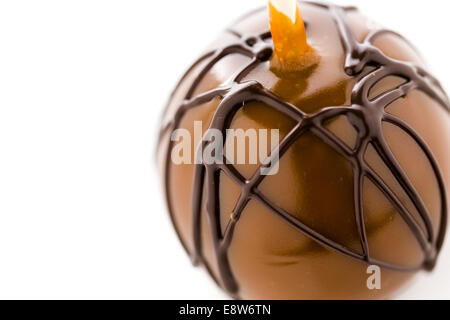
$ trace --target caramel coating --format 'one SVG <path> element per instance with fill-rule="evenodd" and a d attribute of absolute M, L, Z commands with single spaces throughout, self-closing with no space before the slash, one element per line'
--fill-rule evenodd
<path fill-rule="evenodd" d="M 239 287 L 239 297 L 245 299 L 379 299 L 390 298 L 413 278 L 415 272 L 401 272 L 382 268 L 382 290 L 369 290 L 366 286 L 368 264 L 332 250 L 300 233 L 255 200 L 250 200 L 240 218 L 228 253 L 231 269 Z M 350 162 L 310 132 L 298 139 L 280 160 L 280 170 L 278 174 L 266 177 L 258 189 L 272 202 L 315 230 L 336 242 L 361 253 L 353 203 L 353 175 Z M 276 95 L 307 113 L 314 113 L 326 107 L 349 105 L 352 88 L 358 79 L 344 72 L 344 51 L 333 19 L 328 10 L 301 3 L 302 13 L 308 25 L 307 32 L 309 42 L 321 58 L 318 63 L 295 73 L 281 73 L 273 70 L 269 61 L 262 63 L 242 80 L 256 80 Z M 371 255 L 378 260 L 407 267 L 419 266 L 424 259 L 422 250 L 411 231 L 390 202 L 371 182 L 365 179 L 363 193 L 364 218 Z M 387 111 L 409 124 L 427 144 L 438 163 L 448 190 L 450 181 L 450 118 L 442 106 L 422 92 L 416 90 L 390 105 Z M 428 208 L 433 227 L 437 230 L 441 222 L 439 189 L 428 160 L 415 141 L 396 127 L 384 123 L 383 132 L 392 151 Z M 170 131 L 161 136 L 159 155 L 161 171 L 168 167 L 167 187 L 174 224 L 187 251 L 192 254 L 194 248 L 193 241 L 192 200 L 194 165 L 176 165 L 165 162 Z M 297 123 L 260 102 L 252 102 L 244 105 L 235 116 L 230 128 L 279 129 L 281 140 Z M 250 60 L 242 55 L 234 54 L 221 59 L 204 78 L 195 90 L 194 95 L 219 87 Z M 389 57 L 423 66 L 423 60 L 408 43 L 393 34 L 379 36 L 374 44 Z M 222 173 L 219 190 L 221 230 L 225 230 L 240 194 L 240 188 Z M 194 121 L 202 121 L 205 132 L 221 99 L 217 98 L 199 107 L 188 111 L 182 119 L 179 127 L 186 129 L 194 136 Z M 369 147 L 365 159 L 396 193 L 402 202 L 417 215 L 408 198 L 376 153 Z M 206 60 L 192 69 L 176 89 L 164 116 L 163 123 L 170 122 Z M 241 34 L 260 34 L 267 31 L 269 23 L 266 10 L 259 10 L 240 21 L 231 28 Z M 208 271 L 220 285 L 218 269 L 203 201 L 201 237 Z M 326 124 L 327 128 L 352 148 L 357 133 L 344 117 L 338 117 Z M 347 22 L 356 38 L 361 42 L 369 34 L 371 26 L 368 20 L 355 10 L 346 14 Z M 370 94 L 374 97 L 398 85 L 402 79 L 390 77 L 377 84 Z M 236 41 L 236 35 L 226 31 L 207 51 Z M 258 165 L 235 165 L 241 175 L 249 179 L 257 169 Z M 192 156 L 199 141 L 192 143 Z M 447 190 L 447 203 L 450 196 Z"/>

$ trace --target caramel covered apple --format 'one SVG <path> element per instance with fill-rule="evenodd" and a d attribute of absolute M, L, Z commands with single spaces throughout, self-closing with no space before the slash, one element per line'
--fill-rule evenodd
<path fill-rule="evenodd" d="M 421 57 L 410 43 L 396 33 L 379 27 L 360 14 L 356 8 L 321 3 L 272 0 L 269 6 L 246 15 L 222 34 L 191 67 L 175 89 L 163 117 L 158 153 L 170 215 L 180 239 L 195 264 L 203 265 L 217 283 L 232 297 L 246 299 L 375 299 L 390 298 L 420 270 L 432 271 L 444 241 L 447 222 L 448 185 L 450 181 L 450 123 L 448 98 L 437 80 L 428 72 Z M 245 134 L 249 130 L 277 130 L 277 135 L 245 135 L 245 160 L 249 159 L 265 145 L 269 147 L 268 157 L 244 163 L 237 161 L 238 144 L 229 144 L 231 128 Z M 206 161 L 203 152 L 218 142 L 219 137 L 211 138 L 211 132 L 223 133 L 221 161 Z M 370 276 L 377 273 L 378 279 L 372 286 Z M 181 161 L 174 161 L 174 153 L 182 157 Z M 217 160 L 219 151 L 209 152 Z M 181 150 L 179 143 L 190 146 Z M 176 134 L 180 128 L 187 135 Z"/>

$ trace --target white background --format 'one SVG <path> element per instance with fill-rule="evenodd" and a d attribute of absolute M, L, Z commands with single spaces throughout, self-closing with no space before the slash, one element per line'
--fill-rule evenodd
<path fill-rule="evenodd" d="M 169 222 L 153 161 L 153 155 L 159 117 L 167 97 L 180 75 L 218 32 L 248 10 L 266 4 L 266 0 L 205 0 L 175 1 L 99 0 L 47 1 L 2 0 L 0 4 L 0 298 L 51 298 L 198 299 L 226 298 L 202 270 L 193 268 L 179 243 Z M 450 88 L 450 50 L 447 34 L 450 27 L 450 2 L 439 0 L 419 1 L 387 0 L 355 1 L 365 13 L 388 26 L 403 33 L 421 48 L 433 71 L 446 87 Z M 423 275 L 402 298 L 450 298 L 450 246 L 447 246 L 434 275 Z M 175 51 L 180 45 L 185 51 Z"/>

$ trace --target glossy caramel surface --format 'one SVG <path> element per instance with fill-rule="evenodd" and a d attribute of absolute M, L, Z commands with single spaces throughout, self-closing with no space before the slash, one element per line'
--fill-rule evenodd
<path fill-rule="evenodd" d="M 246 299 L 377 299 L 388 298 L 412 278 L 413 273 L 382 269 L 382 289 L 371 291 L 366 286 L 368 265 L 327 248 L 294 229 L 256 201 L 251 200 L 244 209 L 228 253 L 232 271 L 239 285 L 239 297 Z M 258 189 L 273 203 L 310 227 L 338 243 L 359 252 L 361 248 L 357 232 L 353 202 L 353 175 L 350 163 L 310 132 L 298 139 L 281 159 L 279 174 L 266 177 Z M 270 62 L 262 63 L 243 80 L 256 80 L 279 97 L 293 104 L 306 113 L 314 113 L 326 107 L 348 105 L 352 88 L 357 80 L 343 72 L 344 53 L 333 19 L 326 10 L 302 4 L 302 11 L 307 25 L 308 40 L 320 56 L 319 62 L 295 73 L 281 73 L 273 69 Z M 371 254 L 378 260 L 409 267 L 419 266 L 423 260 L 422 250 L 407 225 L 382 193 L 370 181 L 365 180 L 363 197 L 364 217 Z M 433 100 L 419 91 L 413 91 L 405 98 L 395 102 L 386 110 L 402 119 L 415 129 L 430 147 L 441 169 L 448 190 L 450 179 L 450 126 L 448 114 Z M 388 124 L 383 124 L 383 130 L 390 147 L 430 211 L 433 226 L 437 229 L 440 223 L 440 202 L 437 183 L 431 172 L 431 166 L 417 144 L 402 131 Z M 189 252 L 193 251 L 192 191 L 194 165 L 176 165 L 169 163 L 167 181 L 174 223 L 184 245 Z M 262 103 L 251 102 L 243 105 L 234 118 L 230 128 L 279 129 L 281 139 L 296 125 L 294 121 Z M 220 60 L 200 83 L 194 95 L 219 87 L 248 62 L 248 58 L 235 54 Z M 378 37 L 375 44 L 388 56 L 419 65 L 423 64 L 417 53 L 403 40 L 392 35 Z M 226 227 L 240 194 L 240 188 L 222 173 L 219 193 L 222 232 Z M 218 98 L 186 113 L 181 121 L 180 128 L 186 128 L 194 136 L 194 121 L 203 121 L 203 131 L 207 128 L 221 99 Z M 232 27 L 236 32 L 260 34 L 268 30 L 267 11 L 261 10 L 248 16 Z M 398 194 L 403 203 L 414 211 L 405 194 L 374 151 L 369 148 L 365 159 Z M 164 122 L 170 121 L 205 61 L 192 69 L 175 92 L 166 112 Z M 325 126 L 348 145 L 354 146 L 356 134 L 346 118 L 338 116 Z M 210 272 L 217 280 L 218 274 L 206 215 L 202 212 L 202 230 L 203 250 Z M 373 24 L 357 12 L 347 14 L 347 19 L 356 38 L 362 42 Z M 399 84 L 399 79 L 391 77 L 378 84 L 370 93 L 374 97 Z M 246 178 L 252 177 L 259 165 L 236 165 L 237 170 Z M 226 32 L 209 49 L 237 41 L 233 34 Z M 165 169 L 165 155 L 169 139 L 166 133 L 160 146 L 161 170 Z M 192 143 L 193 156 L 199 140 Z"/>

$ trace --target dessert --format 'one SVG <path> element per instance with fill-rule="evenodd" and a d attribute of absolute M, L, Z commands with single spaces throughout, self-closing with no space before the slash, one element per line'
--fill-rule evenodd
<path fill-rule="evenodd" d="M 226 30 L 189 69 L 174 91 L 163 117 L 158 152 L 170 216 L 181 241 L 194 263 L 203 265 L 215 281 L 232 297 L 244 299 L 375 299 L 390 298 L 421 270 L 433 270 L 445 238 L 450 177 L 450 105 L 446 94 L 439 83 L 426 69 L 423 60 L 414 47 L 399 34 L 380 27 L 366 18 L 355 7 L 342 7 L 326 3 L 271 0 L 268 7 L 250 13 Z M 216 141 L 206 136 L 211 129 L 224 133 L 223 146 L 227 149 L 227 130 L 279 130 L 279 143 L 272 143 L 269 136 L 258 136 L 256 141 L 246 136 L 245 158 L 249 160 L 263 139 L 269 146 L 268 159 L 259 159 L 258 163 L 205 162 L 201 153 Z M 175 132 L 182 128 L 194 138 L 188 141 L 189 150 L 178 151 Z M 380 287 L 372 288 L 368 285 L 371 267 L 380 268 Z M 276 173 L 262 174 L 268 163 L 277 165 Z M 175 148 L 185 161 L 173 162 Z"/>

